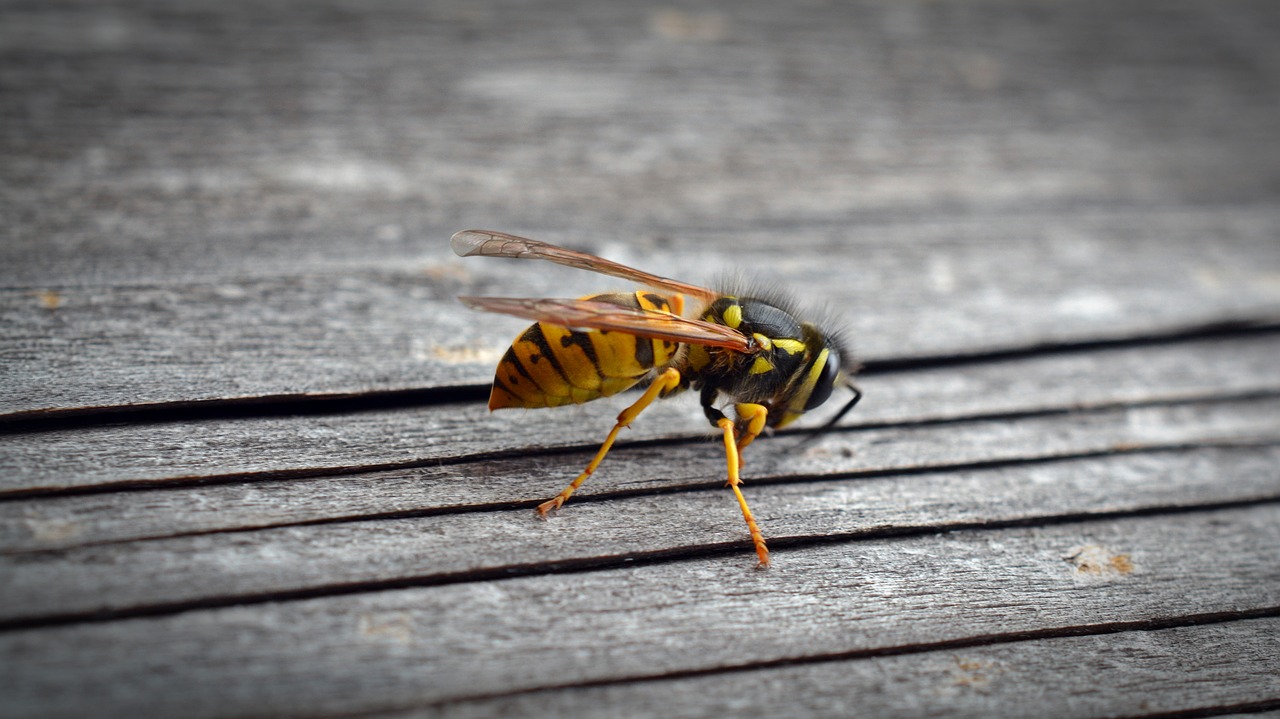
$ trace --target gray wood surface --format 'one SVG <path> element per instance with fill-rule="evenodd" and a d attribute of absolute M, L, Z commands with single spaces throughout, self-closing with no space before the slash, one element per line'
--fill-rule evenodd
<path fill-rule="evenodd" d="M 589 461 L 594 447 L 531 457 L 468 461 L 464 463 L 286 479 L 233 477 L 212 485 L 198 484 L 125 492 L 17 500 L 0 505 L 0 536 L 5 537 L 5 553 L 60 549 L 140 539 L 341 520 L 373 519 L 400 514 L 481 511 L 526 506 L 553 495 Z M 1082 412 L 1070 417 L 989 418 L 938 427 L 894 428 L 832 435 L 801 453 L 788 452 L 782 439 L 762 445 L 747 455 L 747 481 L 754 485 L 828 477 L 861 477 L 1005 463 L 1033 462 L 1106 454 L 1273 442 L 1279 436 L 1276 398 L 1225 402 L 1194 402 Z M 576 503 L 592 497 L 688 488 L 720 487 L 724 460 L 713 443 L 624 445 L 613 450 L 599 475 L 576 493 Z"/>
<path fill-rule="evenodd" d="M 491 413 L 479 402 L 314 415 L 114 424 L 18 434 L 6 437 L 6 456 L 0 462 L 0 496 L 157 484 L 270 479 L 281 473 L 314 474 L 394 467 L 449 465 L 481 454 L 595 448 L 628 400 L 621 398 L 543 412 L 513 410 Z M 1245 338 L 1174 343 L 1164 346 L 1052 355 L 973 366 L 867 376 L 860 383 L 869 394 L 847 426 L 853 428 L 917 422 L 935 422 L 1129 404 L 1266 395 L 1280 391 L 1280 374 L 1275 365 L 1280 336 L 1268 332 Z M 635 422 L 623 441 L 683 438 L 709 445 L 709 428 L 693 395 L 659 402 Z M 848 448 L 865 458 L 868 444 L 855 435 Z M 749 457 L 775 454 L 767 440 L 749 453 Z M 974 452 L 999 451 L 999 445 L 973 448 Z M 712 446 L 700 446 L 699 453 L 715 453 Z"/>
<path fill-rule="evenodd" d="M 1279 621 L 1272 618 L 1224 624 L 1074 637 L 1059 637 L 977 647 L 955 646 L 898 655 L 834 659 L 819 665 L 787 666 L 729 674 L 662 679 L 643 684 L 610 684 L 598 687 L 550 690 L 499 698 L 448 703 L 434 711 L 388 712 L 377 716 L 505 717 L 510 716 L 594 716 L 599 707 L 617 708 L 615 716 L 678 717 L 749 714 L 763 717 L 812 716 L 943 716 L 986 717 L 1004 715 L 1011 701 L 1053 717 L 1139 716 L 1199 709 L 1213 712 L 1224 705 L 1252 709 L 1259 697 L 1275 694 L 1280 673 Z M 1274 717 L 1276 712 L 1250 713 L 1229 716 Z M 1218 658 L 1233 655 L 1241 661 L 1225 666 Z M 1055 688 L 1046 690 L 1044 677 L 1053 677 Z M 683 697 L 701 697 L 697 704 L 685 704 Z"/>
<path fill-rule="evenodd" d="M 505 571 L 542 572 L 558 565 L 619 564 L 626 558 L 691 555 L 728 543 L 743 547 L 744 529 L 731 496 L 717 486 L 703 486 L 676 496 L 645 495 L 571 505 L 551 521 L 539 522 L 529 508 L 432 512 L 426 516 L 363 522 L 347 516 L 340 522 L 132 542 L 114 547 L 89 546 L 38 557 L 27 554 L 0 556 L 0 569 L 10 580 L 0 590 L 1 622 L 108 613 L 138 613 L 208 601 L 231 603 L 317 591 L 341 591 L 344 586 L 432 583 L 470 574 L 493 576 Z M 780 547 L 830 537 L 874 535 L 878 532 L 940 531 L 972 525 L 1051 521 L 1055 518 L 1157 510 L 1172 513 L 1183 508 L 1245 502 L 1280 502 L 1280 485 L 1274 477 L 1280 446 L 1149 451 L 1128 456 L 1020 463 L 989 469 L 949 469 L 904 479 L 902 471 L 875 478 L 791 478 L 777 484 L 753 482 L 748 491 L 763 531 Z M 741 552 L 727 562 L 749 568 L 752 557 Z M 789 562 L 782 552 L 776 562 Z"/>
<path fill-rule="evenodd" d="M 1280 706 L 1280 143 L 1280 5 L 1264 0 L 626 4 L 622 2 L 103 2 L 0 3 L 0 673 L 0 717 L 842 716 L 1103 717 L 1277 716 Z M 455 294 L 576 295 L 617 286 L 612 280 L 541 264 L 454 258 L 446 238 L 463 227 L 494 227 L 572 246 L 687 281 L 723 286 L 727 272 L 786 287 L 848 337 L 866 366 L 863 403 L 832 432 L 799 446 L 833 407 L 747 450 L 744 489 L 775 554 L 772 568 L 758 571 L 713 438 L 693 396 L 657 403 L 628 431 L 598 473 L 559 514 L 539 522 L 531 511 L 584 466 L 626 398 L 548 412 L 487 412 L 482 404 L 495 362 L 522 323 L 465 311 Z"/>
<path fill-rule="evenodd" d="M 145 8 L 63 7 L 7 14 L 5 95 L 14 99 L 5 156 L 7 240 L 0 248 L 0 315 L 16 340 L 6 353 L 0 413 L 203 400 L 407 389 L 481 383 L 516 326 L 464 319 L 450 299 L 454 294 L 501 287 L 519 294 L 565 288 L 567 273 L 458 262 L 444 247 L 453 230 L 476 225 L 524 231 L 706 282 L 731 266 L 805 289 L 806 299 L 839 309 L 866 358 L 926 355 L 1145 333 L 1215 321 L 1280 316 L 1278 213 L 1274 200 L 1280 153 L 1272 140 L 1279 105 L 1267 3 L 1235 0 L 1214 5 L 1084 2 L 1022 7 L 984 1 L 959 12 L 922 3 L 815 6 L 796 12 L 762 2 L 699 12 L 625 7 L 582 13 L 561 6 L 486 6 L 474 12 L 383 2 L 351 18 L 292 1 L 264 11 L 239 2 L 208 26 L 195 6 L 152 17 Z M 840 257 L 815 268 L 813 256 Z"/>
<path fill-rule="evenodd" d="M 1280 572 L 1273 550 L 1280 537 L 1280 505 L 1164 516 L 816 545 L 786 552 L 767 573 L 718 556 L 595 571 L 453 584 L 178 613 L 170 616 L 9 632 L 0 637 L 0 652 L 23 659 L 0 679 L 6 695 L 49 716 L 77 708 L 76 696 L 111 696 L 107 710 L 218 715 L 366 711 L 554 686 L 676 675 L 713 667 L 722 672 L 841 654 L 986 637 L 1015 642 L 1023 632 L 1096 633 L 1227 612 L 1273 611 L 1280 602 Z M 1079 564 L 1069 560 L 1089 548 L 1125 561 Z M 172 670 L 200 681 L 174 691 Z"/>

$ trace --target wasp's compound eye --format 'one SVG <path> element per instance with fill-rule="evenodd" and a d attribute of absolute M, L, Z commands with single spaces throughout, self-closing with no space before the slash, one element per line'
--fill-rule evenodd
<path fill-rule="evenodd" d="M 831 395 L 840 372 L 839 361 L 839 355 L 833 350 L 829 348 L 824 352 L 819 354 L 816 361 L 824 363 L 821 369 L 817 374 L 817 379 L 805 403 L 804 410 L 809 411 L 823 404 Z"/>

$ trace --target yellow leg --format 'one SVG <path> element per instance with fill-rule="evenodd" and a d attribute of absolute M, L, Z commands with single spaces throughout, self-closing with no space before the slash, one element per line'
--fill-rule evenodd
<path fill-rule="evenodd" d="M 741 403 L 734 406 L 739 422 L 746 420 L 748 429 L 738 438 L 737 447 L 740 453 L 746 447 L 763 431 L 767 419 L 768 409 L 762 405 L 751 403 Z"/>
<path fill-rule="evenodd" d="M 673 368 L 667 368 L 662 374 L 658 375 L 637 401 L 625 409 L 619 414 L 615 425 L 588 466 L 574 481 L 554 498 L 539 505 L 536 511 L 542 516 L 561 507 L 570 497 L 595 471 L 608 453 L 621 429 L 628 426 L 658 397 L 675 389 L 679 384 L 681 377 L 679 371 Z"/>
<path fill-rule="evenodd" d="M 728 483 L 735 495 L 748 527 L 759 561 L 757 566 L 764 568 L 769 566 L 769 553 L 763 537 L 739 486 L 741 482 L 739 474 L 739 443 L 735 437 L 735 422 L 724 417 L 717 423 L 723 433 L 723 440 L 726 453 L 728 474 Z M 755 435 L 750 435 L 746 442 L 747 444 Z"/>
<path fill-rule="evenodd" d="M 752 403 L 735 404 L 735 411 L 738 418 L 735 427 L 745 421 L 746 428 L 738 437 L 736 445 L 739 456 L 738 461 L 740 472 L 743 463 L 741 456 L 742 451 L 763 431 L 767 418 L 768 412 L 767 408 L 761 405 Z"/>

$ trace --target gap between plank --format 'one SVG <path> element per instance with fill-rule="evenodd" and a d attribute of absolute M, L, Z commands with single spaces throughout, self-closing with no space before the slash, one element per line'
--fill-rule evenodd
<path fill-rule="evenodd" d="M 328 394 L 285 394 L 240 398 L 216 399 L 146 403 L 123 406 L 93 406 L 48 410 L 32 410 L 0 415 L 0 435 L 33 433 L 117 424 L 152 424 L 219 419 L 342 414 L 457 403 L 480 403 L 488 398 L 489 384 Z M 861 365 L 861 376 L 925 370 L 1093 351 L 1167 345 L 1199 340 L 1247 337 L 1280 333 L 1280 317 L 1259 317 L 1223 321 L 1119 338 L 1038 343 L 1026 346 L 977 352 L 869 360 Z"/>
<path fill-rule="evenodd" d="M 167 616 L 197 611 L 466 583 L 503 581 L 525 577 L 623 569 L 741 553 L 752 546 L 749 541 L 732 541 L 624 554 L 490 567 L 484 569 L 321 585 L 295 589 L 239 594 L 141 605 L 109 610 L 68 612 L 0 621 L 0 632 Z M 1102 520 L 1119 520 L 1141 517 L 1217 512 L 1280 503 L 1280 494 L 1252 498 L 1195 504 L 1158 506 L 1094 512 L 1076 512 L 1001 520 L 958 522 L 936 525 L 907 525 L 822 536 L 797 536 L 770 538 L 770 546 L 782 551 L 809 546 L 849 543 L 882 539 L 899 539 L 967 531 L 996 531 L 1033 526 L 1042 527 Z"/>

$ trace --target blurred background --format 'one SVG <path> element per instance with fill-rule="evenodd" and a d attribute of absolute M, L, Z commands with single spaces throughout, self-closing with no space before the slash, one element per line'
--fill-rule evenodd
<path fill-rule="evenodd" d="M 455 260 L 447 237 L 467 226 L 498 229 L 566 244 L 694 282 L 711 282 L 736 268 L 787 287 L 842 316 L 864 358 L 909 357 L 1115 337 L 1256 317 L 1280 306 L 1280 142 L 1280 8 L 1267 0 L 1014 2 L 403 2 L 76 2 L 0 5 L 0 284 L 22 293 L 5 315 L 35 354 L 25 374 L 53 384 L 87 380 L 107 403 L 486 382 L 490 363 L 518 326 L 493 319 L 445 322 L 458 292 L 574 295 L 602 289 L 599 283 L 560 269 Z M 52 331 L 32 294 L 60 305 L 62 329 L 88 303 L 83 329 L 154 346 L 142 364 L 229 361 L 239 380 L 214 367 L 203 391 L 181 376 L 167 386 L 57 374 L 48 356 L 81 345 L 42 346 Z M 278 351 L 284 337 L 312 334 L 315 344 L 296 353 Z M 274 355 L 280 367 L 262 377 L 261 358 Z"/>

